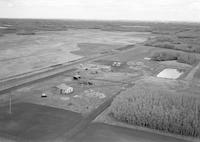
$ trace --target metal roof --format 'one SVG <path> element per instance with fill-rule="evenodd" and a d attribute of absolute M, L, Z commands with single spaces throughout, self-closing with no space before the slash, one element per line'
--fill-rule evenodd
<path fill-rule="evenodd" d="M 64 84 L 57 85 L 56 88 L 64 90 L 66 90 L 70 88 L 72 88 L 72 87 L 67 85 L 63 83 Z"/>

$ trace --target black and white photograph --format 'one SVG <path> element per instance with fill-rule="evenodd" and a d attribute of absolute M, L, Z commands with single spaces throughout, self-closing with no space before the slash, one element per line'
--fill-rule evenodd
<path fill-rule="evenodd" d="M 200 0 L 0 0 L 0 142 L 200 142 Z"/>

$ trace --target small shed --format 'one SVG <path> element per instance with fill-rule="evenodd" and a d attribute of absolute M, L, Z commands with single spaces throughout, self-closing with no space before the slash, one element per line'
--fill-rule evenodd
<path fill-rule="evenodd" d="M 63 83 L 64 84 L 61 84 L 57 86 L 56 85 L 56 90 L 59 94 L 66 95 L 72 93 L 73 93 L 74 89 L 73 91 L 73 87 L 67 85 Z"/>
<path fill-rule="evenodd" d="M 74 80 L 78 80 L 81 79 L 81 76 L 78 74 L 74 75 L 73 78 Z"/>
<path fill-rule="evenodd" d="M 78 83 L 84 85 L 94 85 L 94 83 L 90 81 L 86 80 L 82 80 Z"/>
<path fill-rule="evenodd" d="M 112 65 L 112 66 L 117 67 L 121 66 L 121 62 L 119 61 L 114 61 Z"/>

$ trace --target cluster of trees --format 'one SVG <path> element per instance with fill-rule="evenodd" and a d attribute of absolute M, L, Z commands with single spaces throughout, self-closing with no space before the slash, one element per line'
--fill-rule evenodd
<path fill-rule="evenodd" d="M 175 37 L 157 37 L 155 38 L 150 40 L 145 43 L 146 46 L 152 46 L 162 48 L 171 49 L 184 51 L 189 52 L 200 53 L 200 45 L 196 45 L 188 44 L 182 41 Z"/>
<path fill-rule="evenodd" d="M 191 54 L 187 53 L 170 51 L 157 51 L 159 52 L 155 52 L 151 55 L 151 59 L 155 61 L 163 61 L 176 60 L 181 63 L 184 63 L 192 65 L 196 63 L 198 60 L 195 54 Z"/>
<path fill-rule="evenodd" d="M 166 91 L 161 90 L 157 90 L 157 91 L 150 87 L 137 85 L 135 87 L 128 90 L 116 97 L 112 104 L 110 108 L 110 115 L 114 118 L 119 121 L 126 122 L 126 123 L 143 127 L 148 127 L 148 128 L 160 130 L 166 132 L 178 134 L 187 136 L 200 137 L 200 100 L 195 97 L 177 94 L 172 94 Z"/>

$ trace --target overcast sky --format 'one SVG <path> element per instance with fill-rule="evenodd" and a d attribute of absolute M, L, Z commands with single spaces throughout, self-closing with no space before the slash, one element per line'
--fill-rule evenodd
<path fill-rule="evenodd" d="M 153 20 L 160 21 L 195 21 L 200 22 L 200 0 L 0 0 L 0 17 L 3 18 L 51 18 L 78 19 L 82 19 L 115 20 L 148 20 L 155 21 Z"/>

